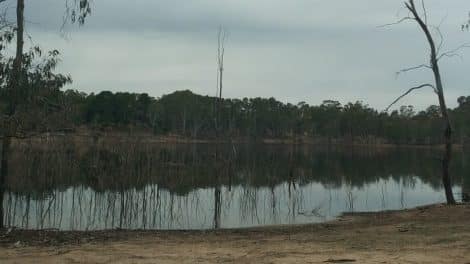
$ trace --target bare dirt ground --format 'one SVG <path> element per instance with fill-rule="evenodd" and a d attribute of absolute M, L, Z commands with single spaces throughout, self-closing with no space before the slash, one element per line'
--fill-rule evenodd
<path fill-rule="evenodd" d="M 369 213 L 346 215 L 333 222 L 322 224 L 295 226 L 281 226 L 251 229 L 211 231 L 121 231 L 73 232 L 2 230 L 0 234 L 0 263 L 233 263 L 463 263 L 470 263 L 470 205 L 461 205 L 454 207 L 436 205 L 411 210 L 392 212 Z"/>

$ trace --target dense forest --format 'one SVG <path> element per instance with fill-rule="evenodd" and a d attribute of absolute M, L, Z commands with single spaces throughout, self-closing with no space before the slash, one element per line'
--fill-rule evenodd
<path fill-rule="evenodd" d="M 47 96 L 49 104 L 41 103 L 38 109 L 27 115 L 34 116 L 24 124 L 28 131 L 37 131 L 41 132 L 65 130 L 72 132 L 79 127 L 85 127 L 97 131 L 104 129 L 113 130 L 124 130 L 136 127 L 151 132 L 156 135 L 176 135 L 194 139 L 214 139 L 216 109 L 220 111 L 218 128 L 225 137 L 260 139 L 264 138 L 328 140 L 333 141 L 365 143 L 421 144 L 437 144 L 442 142 L 442 133 L 443 127 L 438 106 L 433 105 L 422 111 L 417 111 L 411 106 L 403 106 L 389 113 L 377 110 L 360 101 L 343 105 L 337 101 L 326 100 L 320 105 L 312 106 L 302 102 L 297 104 L 283 103 L 273 98 L 222 99 L 220 108 L 215 107 L 218 98 L 194 94 L 190 91 L 178 91 L 155 99 L 147 94 L 101 92 L 97 94 L 87 94 L 73 90 L 61 91 L 53 88 L 53 93 Z M 463 96 L 458 99 L 458 106 L 450 111 L 456 136 L 454 142 L 460 143 L 470 136 L 470 96 Z M 7 98 L 3 95 L 1 102 L 6 102 Z M 35 109 L 30 104 L 27 109 Z M 34 115 L 43 115 L 35 118 Z"/>

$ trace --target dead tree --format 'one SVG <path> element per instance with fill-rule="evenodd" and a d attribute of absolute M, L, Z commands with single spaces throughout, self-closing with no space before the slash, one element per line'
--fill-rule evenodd
<path fill-rule="evenodd" d="M 215 131 L 216 141 L 219 140 L 221 125 L 220 119 L 221 117 L 220 113 L 222 108 L 222 101 L 223 79 L 224 63 L 225 47 L 226 33 L 223 27 L 220 25 L 218 33 L 218 39 L 217 62 L 217 87 L 215 101 L 215 113 L 214 117 L 215 123 Z M 219 150 L 218 142 L 216 142 L 216 145 L 214 157 L 215 161 L 214 168 L 215 176 L 216 180 L 214 190 L 214 207 L 213 228 L 216 229 L 220 228 L 221 205 L 221 201 L 220 176 L 223 170 L 223 165 L 224 161 L 222 157 L 222 152 L 223 151 Z"/>
<path fill-rule="evenodd" d="M 214 125 L 216 141 L 220 140 L 219 139 L 221 127 L 221 120 L 222 100 L 223 82 L 224 62 L 225 50 L 226 32 L 222 26 L 219 27 L 218 35 L 217 64 L 217 85 L 215 101 Z M 216 229 L 220 228 L 221 222 L 221 201 L 222 201 L 220 185 L 220 175 L 224 168 L 224 160 L 222 156 L 222 152 L 219 148 L 218 142 L 216 142 L 215 154 L 214 155 L 215 181 L 216 179 L 214 190 L 214 207 L 213 228 Z"/>
<path fill-rule="evenodd" d="M 215 124 L 216 133 L 218 134 L 220 123 L 220 115 L 222 100 L 223 82 L 224 62 L 225 50 L 226 32 L 221 25 L 218 32 L 218 41 L 217 64 L 217 89 L 216 91 Z"/>
<path fill-rule="evenodd" d="M 415 21 L 425 36 L 430 48 L 430 59 L 429 64 L 424 64 L 404 69 L 398 72 L 398 74 L 418 69 L 426 68 L 432 71 L 434 79 L 434 84 L 427 83 L 419 85 L 408 90 L 389 105 L 386 109 L 387 111 L 395 104 L 404 97 L 416 90 L 427 88 L 431 88 L 436 94 L 438 98 L 444 129 L 443 137 L 444 139 L 445 149 L 442 161 L 442 179 L 445 190 L 446 198 L 448 204 L 452 205 L 456 203 L 453 194 L 451 177 L 449 171 L 449 165 L 451 161 L 452 153 L 452 127 L 444 94 L 444 90 L 439 65 L 439 61 L 444 57 L 450 57 L 459 56 L 458 51 L 463 48 L 470 47 L 470 44 L 464 44 L 453 50 L 441 53 L 441 49 L 443 44 L 443 38 L 439 27 L 435 27 L 428 24 L 427 12 L 424 4 L 424 0 L 421 1 L 422 11 L 422 15 L 418 10 L 414 0 L 408 0 L 405 4 L 406 9 L 408 10 L 409 14 L 395 23 L 385 25 L 385 26 L 397 24 L 407 21 Z M 437 44 L 431 32 L 432 30 L 436 31 L 440 38 L 440 40 Z"/>
<path fill-rule="evenodd" d="M 226 32 L 223 27 L 219 27 L 218 40 L 218 58 L 217 56 L 218 62 L 218 83 L 219 87 L 218 92 L 219 99 L 223 98 L 222 97 L 223 79 L 224 64 L 225 46 L 226 36 Z"/>

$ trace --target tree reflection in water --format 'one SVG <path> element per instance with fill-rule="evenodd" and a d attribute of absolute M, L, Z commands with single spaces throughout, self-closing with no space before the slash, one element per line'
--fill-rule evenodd
<path fill-rule="evenodd" d="M 213 158 L 215 145 L 171 145 L 134 142 L 103 142 L 99 140 L 78 143 L 58 140 L 47 144 L 35 142 L 22 142 L 15 145 L 11 160 L 11 173 L 7 179 L 7 190 L 3 197 L 3 216 L 6 226 L 34 229 L 92 230 L 122 228 L 127 229 L 203 229 L 320 222 L 331 219 L 345 211 L 370 211 L 388 209 L 397 209 L 445 201 L 445 197 L 441 187 L 439 164 L 435 162 L 436 150 L 360 148 L 331 148 L 240 144 L 234 152 L 232 145 L 217 145 L 217 153 L 224 162 L 217 164 Z M 452 168 L 453 174 L 462 187 L 456 186 L 456 193 L 462 193 L 462 200 L 470 187 L 467 156 L 457 152 Z"/>

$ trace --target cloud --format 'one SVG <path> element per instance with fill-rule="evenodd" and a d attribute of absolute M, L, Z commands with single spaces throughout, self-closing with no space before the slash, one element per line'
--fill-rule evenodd
<path fill-rule="evenodd" d="M 216 33 L 218 25 L 224 25 L 230 33 L 227 48 L 225 88 L 227 97 L 273 96 L 283 101 L 294 103 L 301 101 L 317 104 L 326 99 L 333 98 L 344 102 L 360 100 L 381 109 L 408 87 L 418 83 L 432 81 L 432 74 L 424 71 L 409 73 L 396 78 L 394 73 L 401 68 L 425 63 L 428 57 L 425 40 L 414 24 L 404 24 L 381 30 L 376 26 L 391 22 L 404 13 L 401 1 L 378 1 L 374 0 L 340 1 L 297 0 L 289 1 L 259 0 L 168 0 L 94 0 L 92 15 L 83 28 L 69 27 L 70 40 L 61 39 L 59 32 L 64 8 L 64 0 L 28 0 L 27 5 L 28 31 L 36 42 L 45 47 L 61 49 L 63 56 L 61 70 L 72 74 L 75 83 L 70 87 L 89 92 L 104 90 L 146 92 L 157 97 L 175 90 L 188 89 L 204 94 L 215 94 L 216 64 Z M 445 46 L 451 48 L 470 39 L 470 33 L 460 32 L 459 26 L 470 9 L 470 4 L 463 0 L 449 1 L 429 0 L 427 8 L 436 25 L 446 16 L 442 29 L 446 39 Z M 442 67 L 448 100 L 453 107 L 457 97 L 469 93 L 470 78 L 466 72 L 470 65 L 468 59 L 443 61 Z M 414 104 L 421 108 L 437 101 L 432 93 L 419 92 L 405 100 L 402 104 Z"/>

